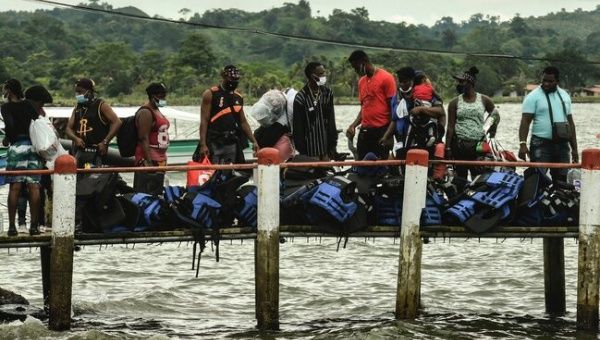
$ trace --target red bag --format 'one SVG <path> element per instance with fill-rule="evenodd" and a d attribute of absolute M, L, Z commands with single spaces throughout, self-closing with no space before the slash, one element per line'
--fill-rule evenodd
<path fill-rule="evenodd" d="M 187 187 L 196 186 L 200 186 L 208 181 L 216 170 L 187 170 Z M 204 157 L 201 162 L 188 161 L 188 166 L 212 165 L 208 157 Z"/>

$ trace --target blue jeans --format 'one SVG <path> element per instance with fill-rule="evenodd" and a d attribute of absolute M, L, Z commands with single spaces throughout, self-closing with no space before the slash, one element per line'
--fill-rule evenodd
<path fill-rule="evenodd" d="M 564 141 L 558 142 L 542 138 L 536 136 L 532 136 L 530 142 L 530 158 L 532 162 L 564 163 L 570 163 L 571 159 L 570 155 L 571 151 L 568 141 Z M 566 181 L 566 177 L 569 169 L 550 169 L 550 173 L 553 181 L 559 180 L 562 181 Z M 545 172 L 548 170 L 543 168 L 541 169 Z"/>

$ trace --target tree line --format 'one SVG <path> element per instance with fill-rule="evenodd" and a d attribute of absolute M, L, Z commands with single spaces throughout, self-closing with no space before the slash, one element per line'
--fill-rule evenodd
<path fill-rule="evenodd" d="M 168 85 L 172 100 L 199 98 L 203 90 L 217 82 L 220 67 L 231 63 L 239 66 L 244 74 L 240 90 L 252 100 L 273 87 L 300 87 L 304 82 L 303 68 L 309 60 L 321 61 L 328 70 L 329 82 L 338 97 L 355 97 L 357 77 L 345 60 L 352 49 L 333 45 L 213 29 L 196 29 L 182 25 L 60 8 L 30 12 L 0 12 L 0 79 L 17 78 L 25 84 L 42 84 L 58 97 L 71 98 L 75 79 L 85 76 L 96 79 L 101 95 L 117 100 L 133 96 L 141 96 L 147 83 L 158 80 Z M 542 16 L 525 18 L 518 15 L 503 23 L 498 17 L 475 14 L 463 22 L 456 22 L 450 17 L 443 17 L 431 26 L 370 20 L 368 11 L 363 7 L 345 11 L 336 9 L 327 17 L 315 16 L 308 1 L 301 1 L 255 13 L 232 9 L 209 10 L 201 14 L 182 8 L 180 21 L 212 25 L 227 25 L 355 43 L 478 53 L 499 53 L 529 57 L 567 60 L 567 63 L 556 63 L 564 75 L 562 85 L 571 91 L 600 82 L 599 66 L 583 62 L 587 60 L 600 60 L 600 5 L 593 11 L 560 11 Z M 526 83 L 536 81 L 545 63 L 521 60 L 424 53 L 375 52 L 367 50 L 375 64 L 392 71 L 408 64 L 426 72 L 442 95 L 453 95 L 454 82 L 450 76 L 475 65 L 480 69 L 478 90 L 486 94 L 521 92 Z M 109 4 L 93 0 L 85 6 L 147 16 L 135 7 L 114 8 Z"/>

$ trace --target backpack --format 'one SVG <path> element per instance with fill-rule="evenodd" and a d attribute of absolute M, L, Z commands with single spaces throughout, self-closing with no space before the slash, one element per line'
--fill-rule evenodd
<path fill-rule="evenodd" d="M 138 136 L 136 122 L 137 115 L 140 110 L 145 108 L 152 112 L 153 123 L 156 119 L 154 114 L 150 108 L 146 106 L 141 106 L 136 112 L 133 116 L 126 117 L 121 119 L 122 124 L 117 134 L 117 143 L 119 152 L 122 157 L 131 157 L 135 155 L 135 151 L 138 143 Z"/>

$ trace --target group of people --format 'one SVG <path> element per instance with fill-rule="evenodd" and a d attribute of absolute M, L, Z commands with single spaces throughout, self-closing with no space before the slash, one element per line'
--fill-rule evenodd
<path fill-rule="evenodd" d="M 374 65 L 364 51 L 358 50 L 349 55 L 348 62 L 359 76 L 358 87 L 360 112 L 346 130 L 347 139 L 353 140 L 357 130 L 357 159 L 404 159 L 407 151 L 414 148 L 426 149 L 432 155 L 436 147 L 445 140 L 445 159 L 476 160 L 478 146 L 488 133 L 492 138 L 501 119 L 491 98 L 476 91 L 478 69 L 473 67 L 455 77 L 457 96 L 450 101 L 446 115 L 442 100 L 425 74 L 410 67 L 399 68 L 395 77 L 384 69 Z M 213 163 L 244 163 L 243 151 L 251 141 L 255 152 L 262 147 L 277 147 L 283 162 L 298 154 L 322 161 L 337 159 L 338 132 L 335 118 L 334 95 L 327 82 L 327 71 L 322 63 L 310 62 L 305 67 L 306 84 L 297 92 L 293 89 L 269 91 L 253 109 L 257 116 L 262 110 L 280 112 L 271 119 L 261 119 L 261 127 L 253 132 L 244 113 L 244 98 L 236 91 L 242 75 L 236 66 L 228 65 L 223 68 L 220 83 L 206 90 L 201 97 L 199 142 L 194 158 L 207 157 Z M 577 141 L 569 94 L 559 87 L 559 69 L 550 66 L 543 69 L 541 86 L 525 97 L 519 135 L 519 159 L 546 162 L 578 162 Z M 110 142 L 117 135 L 122 123 L 108 103 L 98 97 L 94 81 L 85 77 L 77 81 L 74 90 L 77 103 L 66 125 L 65 134 L 73 143 L 72 151 L 80 167 L 102 164 Z M 8 146 L 7 170 L 30 170 L 43 168 L 43 161 L 31 148 L 29 126 L 32 120 L 45 115 L 44 105 L 53 102 L 50 93 L 41 86 L 33 86 L 23 92 L 21 83 L 11 78 L 2 87 L 3 103 L 0 109 L 5 125 L 4 145 Z M 148 99 L 139 109 L 134 117 L 138 141 L 135 152 L 135 161 L 138 166 L 166 166 L 170 122 L 159 110 L 166 105 L 167 87 L 161 83 L 151 83 L 146 89 Z M 27 190 L 31 213 L 30 234 L 37 235 L 40 215 L 40 176 L 24 175 L 6 178 L 10 185 L 8 198 L 9 218 L 9 235 L 16 235 L 15 218 L 18 198 L 24 186 Z M 455 175 L 466 180 L 469 169 L 473 178 L 478 174 L 476 168 L 458 166 Z M 566 170 L 552 170 L 553 179 L 566 179 Z M 528 147 L 527 139 L 531 125 L 532 135 Z"/>
<path fill-rule="evenodd" d="M 444 154 L 445 159 L 476 160 L 482 156 L 482 145 L 487 137 L 493 138 L 501 118 L 491 98 L 478 92 L 476 86 L 479 71 L 475 66 L 453 77 L 456 81 L 457 96 L 449 102 L 447 115 L 444 108 L 442 99 L 436 92 L 427 76 L 421 71 L 416 71 L 411 67 L 400 68 L 394 76 L 382 68 L 375 66 L 364 51 L 358 49 L 349 56 L 348 61 L 358 75 L 358 96 L 360 103 L 360 110 L 356 118 L 346 130 L 346 137 L 353 139 L 358 128 L 357 147 L 357 159 L 404 159 L 408 150 L 415 148 L 426 149 L 432 156 L 437 144 L 443 143 L 445 135 Z M 572 115 L 570 95 L 559 87 L 559 69 L 549 65 L 542 72 L 541 86 L 526 96 L 523 103 L 522 121 L 519 131 L 519 158 L 525 160 L 528 155 L 533 162 L 578 162 L 577 139 Z M 337 136 L 332 92 L 326 84 L 326 71 L 321 63 L 311 62 L 305 67 L 306 85 L 296 94 L 293 104 L 293 122 L 291 132 L 297 153 L 325 160 L 336 154 Z M 457 166 L 455 175 L 466 183 L 469 172 L 472 179 L 482 171 L 481 167 Z M 566 169 L 555 169 L 551 171 L 553 180 L 566 180 Z M 532 123 L 532 135 L 527 148 L 527 137 Z"/>

